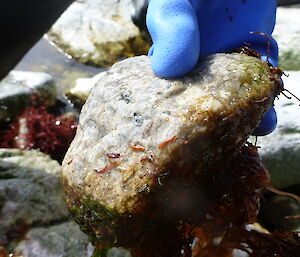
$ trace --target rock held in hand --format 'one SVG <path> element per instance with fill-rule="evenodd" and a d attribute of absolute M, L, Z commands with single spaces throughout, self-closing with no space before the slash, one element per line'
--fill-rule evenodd
<path fill-rule="evenodd" d="M 69 208 L 74 217 L 94 243 L 130 247 L 138 235 L 143 233 L 146 224 L 161 216 L 188 216 L 190 207 L 194 204 L 194 193 L 199 193 L 197 186 L 203 175 L 216 167 L 224 165 L 239 151 L 266 111 L 271 105 L 278 90 L 268 65 L 257 58 L 241 54 L 217 54 L 203 58 L 195 69 L 183 79 L 167 80 L 155 76 L 151 69 L 150 57 L 136 57 L 125 60 L 114 65 L 96 84 L 82 110 L 77 134 L 66 155 L 63 165 L 63 179 Z"/>

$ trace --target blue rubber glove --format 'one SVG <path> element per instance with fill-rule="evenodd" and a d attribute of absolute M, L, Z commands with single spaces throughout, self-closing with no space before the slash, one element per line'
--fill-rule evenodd
<path fill-rule="evenodd" d="M 147 14 L 147 26 L 153 41 L 153 45 L 148 53 L 152 58 L 152 69 L 159 76 L 166 78 L 176 78 L 184 75 L 193 69 L 197 63 L 200 55 L 231 51 L 245 45 L 245 42 L 249 43 L 251 48 L 259 52 L 264 60 L 268 54 L 267 39 L 261 35 L 249 33 L 254 31 L 262 32 L 270 37 L 270 49 L 269 62 L 274 66 L 278 66 L 278 50 L 276 42 L 271 36 L 275 23 L 277 0 L 149 0 L 149 4 Z M 254 131 L 253 135 L 265 135 L 270 133 L 275 129 L 277 122 L 276 111 L 272 107 L 266 114 L 262 120 L 259 127 Z"/>

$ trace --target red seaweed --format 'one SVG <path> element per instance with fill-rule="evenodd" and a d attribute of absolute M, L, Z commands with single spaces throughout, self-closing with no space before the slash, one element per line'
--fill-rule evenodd
<path fill-rule="evenodd" d="M 48 112 L 44 103 L 41 105 L 37 104 L 36 98 L 33 98 L 33 107 L 29 107 L 23 110 L 21 114 L 17 116 L 13 123 L 7 126 L 2 125 L 0 128 L 0 147 L 5 148 L 18 148 L 24 150 L 37 149 L 44 153 L 49 154 L 52 158 L 61 162 L 73 138 L 74 138 L 78 122 L 74 116 L 56 116 Z"/>
<path fill-rule="evenodd" d="M 176 195 L 175 205 L 180 203 L 179 196 L 187 201 L 189 196 L 197 195 L 190 212 L 186 208 L 187 216 L 180 213 L 176 217 L 176 205 L 174 211 L 167 212 L 167 216 L 160 217 L 151 221 L 151 225 L 140 237 L 131 249 L 133 256 L 140 257 L 232 257 L 232 249 L 239 249 L 247 253 L 252 257 L 273 256 L 290 257 L 300 250 L 300 242 L 298 233 L 286 232 L 266 234 L 255 231 L 248 231 L 244 225 L 255 222 L 259 211 L 262 190 L 269 186 L 270 178 L 269 174 L 258 154 L 257 147 L 247 143 L 236 156 L 226 164 L 222 163 L 216 167 L 202 174 L 199 184 L 194 185 L 201 191 L 189 191 L 180 191 L 178 195 L 172 191 L 161 195 L 161 190 L 158 195 L 164 203 L 168 197 Z M 153 158 L 145 156 L 141 161 L 153 162 Z M 160 205 L 151 207 L 160 209 L 164 205 Z M 168 190 L 167 184 L 164 190 Z"/>

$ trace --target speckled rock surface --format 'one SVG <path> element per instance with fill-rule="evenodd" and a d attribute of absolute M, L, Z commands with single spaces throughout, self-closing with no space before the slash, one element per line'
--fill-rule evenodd
<path fill-rule="evenodd" d="M 156 163 L 156 173 L 160 174 L 164 172 L 169 164 L 175 162 L 181 170 L 185 166 L 195 158 L 199 162 L 192 168 L 197 174 L 205 163 L 216 162 L 225 154 L 218 154 L 230 141 L 229 152 L 233 153 L 232 148 L 238 149 L 245 141 L 247 137 L 252 131 L 265 109 L 274 97 L 274 89 L 269 80 L 268 68 L 259 60 L 255 58 L 236 54 L 229 55 L 219 54 L 205 60 L 189 77 L 172 81 L 158 78 L 152 72 L 149 65 L 150 61 L 148 57 L 134 58 L 118 63 L 99 80 L 82 111 L 76 137 L 71 145 L 65 158 L 63 174 L 67 188 L 78 188 L 80 193 L 102 203 L 109 208 L 123 212 L 134 205 L 138 199 L 138 193 L 153 185 L 153 164 L 140 159 L 153 156 Z M 120 154 L 120 158 L 110 158 L 106 155 L 113 153 Z M 254 102 L 265 97 L 269 99 L 263 104 Z M 192 157 L 193 153 L 186 154 L 190 151 L 198 152 L 198 157 Z M 142 147 L 143 151 L 134 150 L 133 145 Z M 171 140 L 165 148 L 163 144 L 166 140 Z"/>
<path fill-rule="evenodd" d="M 273 36 L 277 41 L 279 48 L 279 66 L 286 70 L 300 70 L 300 21 L 299 17 L 300 13 L 300 5 L 296 5 L 289 7 L 281 7 L 277 8 L 277 13 L 276 24 Z"/>
<path fill-rule="evenodd" d="M 36 93 L 42 95 L 50 106 L 55 103 L 56 95 L 56 86 L 51 76 L 45 73 L 38 72 L 16 71 L 11 71 L 6 78 L 3 79 L 0 84 L 0 122 L 8 121 L 16 116 L 22 109 L 31 104 L 30 97 Z"/>
<path fill-rule="evenodd" d="M 275 100 L 275 107 L 278 117 L 278 123 L 277 127 L 273 133 L 267 136 L 261 137 L 258 138 L 258 144 L 260 147 L 259 152 L 271 175 L 271 183 L 274 187 L 281 188 L 299 184 L 300 186 L 300 171 L 299 167 L 300 159 L 300 122 L 299 118 L 300 114 L 300 108 L 299 103 L 295 98 L 289 99 L 280 94 L 279 100 Z M 287 72 L 289 77 L 282 76 L 286 88 L 299 97 L 300 95 L 300 72 Z"/>
<path fill-rule="evenodd" d="M 75 219 L 79 223 L 84 222 L 86 216 L 91 216 L 93 225 L 86 227 L 81 223 L 83 231 L 96 229 L 93 233 L 110 233 L 114 230 L 110 226 L 118 228 L 118 216 L 130 214 L 130 221 L 136 213 L 141 216 L 147 209 L 148 203 L 156 200 L 151 197 L 161 190 L 180 187 L 182 183 L 191 183 L 207 168 L 222 163 L 233 155 L 244 143 L 248 136 L 257 125 L 263 114 L 273 101 L 277 88 L 270 80 L 269 67 L 259 59 L 240 54 L 217 54 L 205 58 L 189 76 L 175 80 L 162 79 L 154 75 L 150 66 L 150 57 L 145 56 L 127 59 L 114 65 L 97 83 L 82 110 L 77 134 L 68 151 L 63 163 L 63 177 L 68 204 Z M 176 178 L 167 184 L 163 181 L 169 178 Z M 125 226 L 128 234 L 131 226 Z"/>
<path fill-rule="evenodd" d="M 74 2 L 53 26 L 48 34 L 49 38 L 53 41 L 67 53 L 83 63 L 91 63 L 102 66 L 109 66 L 121 58 L 124 58 L 136 55 L 146 54 L 149 48 L 149 43 L 146 42 L 139 30 L 132 21 L 131 16 L 134 12 L 134 6 L 132 0 L 86 0 L 84 1 L 78 1 Z"/>
<path fill-rule="evenodd" d="M 22 151 L 14 149 L 0 149 L 0 242 L 6 243 L 6 232 L 22 225 L 30 226 L 33 224 L 45 225 L 60 220 L 67 219 L 68 215 L 68 211 L 66 207 L 65 200 L 60 180 L 61 176 L 61 167 L 57 162 L 52 160 L 46 155 L 36 151 Z"/>

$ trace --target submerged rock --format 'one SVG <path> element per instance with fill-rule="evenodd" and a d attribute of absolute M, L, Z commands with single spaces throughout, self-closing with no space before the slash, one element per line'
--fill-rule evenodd
<path fill-rule="evenodd" d="M 278 89 L 274 84 L 268 65 L 257 58 L 241 54 L 217 54 L 203 58 L 197 68 L 186 77 L 174 80 L 168 80 L 157 77 L 152 73 L 149 56 L 131 58 L 116 64 L 100 78 L 83 108 L 77 134 L 68 151 L 63 163 L 63 178 L 68 205 L 76 221 L 80 223 L 82 230 L 88 233 L 92 242 L 129 247 L 148 222 L 145 217 L 153 215 L 176 215 L 187 210 L 195 199 L 193 194 L 199 190 L 196 186 L 202 175 L 218 165 L 224 166 L 244 144 L 249 135 L 256 127 L 262 116 L 272 103 Z"/>
<path fill-rule="evenodd" d="M 10 231 L 17 229 L 19 227 L 29 227 L 32 225 L 45 225 L 68 218 L 68 213 L 61 183 L 61 168 L 59 164 L 46 155 L 36 151 L 24 151 L 13 149 L 0 149 L 0 245 L 8 243 Z"/>
<path fill-rule="evenodd" d="M 48 106 L 54 105 L 56 98 L 56 86 L 51 76 L 45 73 L 38 72 L 16 71 L 11 71 L 8 76 L 1 81 L 0 86 L 0 122 L 9 121 L 19 114 L 24 108 L 29 106 L 33 104 L 31 97 L 36 94 L 40 95 L 44 99 Z"/>
<path fill-rule="evenodd" d="M 49 38 L 53 41 L 67 53 L 81 62 L 86 63 L 92 63 L 101 66 L 109 66 L 120 59 L 137 55 L 146 54 L 149 48 L 149 43 L 143 37 L 140 31 L 132 21 L 131 16 L 134 12 L 134 6 L 132 0 L 87 0 L 85 1 L 78 1 L 74 2 L 53 26 L 48 34 Z"/>

